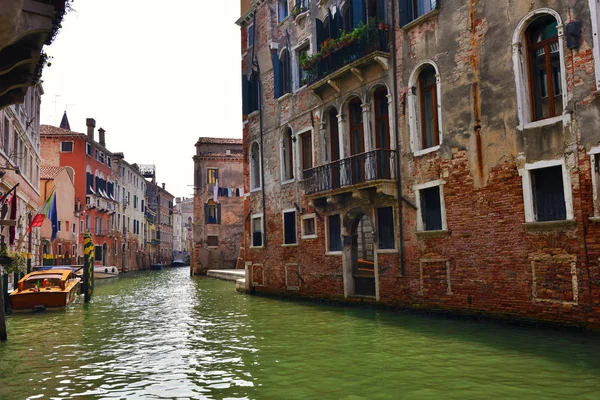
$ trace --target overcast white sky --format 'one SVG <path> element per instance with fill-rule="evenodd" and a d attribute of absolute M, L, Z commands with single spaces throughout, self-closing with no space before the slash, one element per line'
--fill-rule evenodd
<path fill-rule="evenodd" d="M 106 131 L 107 148 L 114 152 L 124 152 L 127 162 L 156 165 L 158 182 L 166 182 L 168 191 L 175 196 L 192 197 L 194 144 L 199 136 L 226 137 L 242 137 L 241 108 L 240 31 L 235 22 L 239 17 L 239 0 L 162 0 L 77 0 L 72 4 L 75 10 L 66 16 L 56 40 L 44 50 L 53 57 L 51 66 L 45 68 L 42 79 L 45 92 L 42 101 L 42 124 L 58 125 L 66 109 L 72 131 L 86 133 L 85 119 L 89 117 L 96 119 L 96 129 L 102 126 Z"/>

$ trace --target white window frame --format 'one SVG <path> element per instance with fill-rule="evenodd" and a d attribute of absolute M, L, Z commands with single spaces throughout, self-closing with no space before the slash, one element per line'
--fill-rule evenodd
<path fill-rule="evenodd" d="M 63 152 L 68 153 L 72 153 L 74 150 L 74 142 L 72 141 L 61 141 L 60 144 L 60 152 L 63 153 Z M 71 150 L 69 151 L 63 150 L 63 143 L 71 143 Z"/>
<path fill-rule="evenodd" d="M 344 237 L 342 233 L 343 229 L 343 219 L 341 213 L 333 213 L 324 216 L 325 222 L 325 246 L 326 244 L 325 251 L 325 255 L 338 256 L 343 255 L 343 250 L 335 251 L 329 251 L 330 245 L 329 219 L 330 216 L 338 215 L 340 219 L 340 234 L 342 238 Z M 343 239 L 342 240 L 342 250 L 343 248 Z"/>
<path fill-rule="evenodd" d="M 250 244 L 250 248 L 256 249 L 259 248 L 264 248 L 265 238 L 264 226 L 265 226 L 263 213 L 259 213 L 257 214 L 252 214 L 251 217 L 251 226 L 250 233 L 251 231 Z M 261 245 L 259 246 L 254 246 L 253 244 L 254 224 L 254 220 L 256 219 L 260 219 L 261 221 L 261 230 L 262 234 L 261 241 Z"/>
<path fill-rule="evenodd" d="M 301 215 L 301 239 L 313 239 L 318 238 L 317 222 L 316 213 L 312 213 L 310 214 Z M 304 225 L 304 221 L 306 220 L 310 220 L 311 219 L 315 220 L 314 221 L 314 234 L 306 234 Z"/>
<path fill-rule="evenodd" d="M 418 156 L 437 151 L 443 142 L 443 125 L 441 99 L 442 98 L 441 85 L 441 76 L 437 64 L 431 60 L 426 60 L 419 63 L 413 70 L 409 78 L 408 94 L 408 108 L 410 139 L 410 143 L 414 156 Z M 417 87 L 419 83 L 419 77 L 422 70 L 429 65 L 435 69 L 436 87 L 436 93 L 438 132 L 439 137 L 438 141 L 438 145 L 426 148 L 422 148 L 421 139 L 421 133 L 419 129 L 420 124 L 418 122 L 420 118 L 420 114 L 417 110 L 417 105 L 420 101 L 417 94 L 412 94 L 412 87 Z"/>
<path fill-rule="evenodd" d="M 597 178 L 595 172 L 595 166 L 596 158 L 600 158 L 600 146 L 596 146 L 591 148 L 589 152 L 587 153 L 590 157 L 591 166 L 590 168 L 592 177 L 593 199 L 594 216 L 589 218 L 600 221 L 600 191 L 598 187 L 600 183 Z M 591 0 L 595 2 L 597 0 Z"/>
<path fill-rule="evenodd" d="M 596 91 L 600 90 L 600 41 L 599 37 L 600 19 L 600 5 L 598 0 L 589 0 L 589 5 L 591 21 L 592 31 L 593 53 L 595 68 L 594 66 L 596 86 Z"/>
<path fill-rule="evenodd" d="M 415 194 L 415 200 L 417 208 L 417 232 L 440 232 L 447 231 L 447 222 L 445 202 L 444 198 L 443 187 L 446 182 L 443 180 L 436 180 L 425 183 L 414 185 L 413 190 Z M 442 230 L 424 230 L 423 218 L 422 214 L 421 205 L 420 191 L 424 189 L 435 187 L 435 186 L 439 186 L 440 203 L 442 224 Z"/>
<path fill-rule="evenodd" d="M 313 55 L 313 50 L 311 38 L 312 35 L 309 35 L 301 42 L 292 48 L 291 59 L 291 68 L 293 68 L 292 75 L 292 84 L 293 88 L 292 92 L 295 93 L 307 87 L 307 84 L 302 85 L 298 67 L 299 65 L 300 50 L 307 47 L 307 55 Z"/>
<path fill-rule="evenodd" d="M 296 173 L 296 157 L 294 149 L 296 141 L 294 135 L 292 128 L 287 126 L 281 131 L 280 140 L 280 167 L 281 185 L 289 184 L 296 181 L 297 174 Z M 288 130 L 290 131 L 292 146 L 289 152 L 289 155 L 292 159 L 292 171 L 293 177 L 290 179 L 285 179 L 285 170 L 286 160 L 284 159 L 284 155 L 285 135 Z"/>
<path fill-rule="evenodd" d="M 297 210 L 294 208 L 289 208 L 291 209 L 286 209 L 282 210 L 282 215 L 281 213 L 282 221 L 282 246 L 287 247 L 299 246 L 298 245 L 298 239 L 297 224 L 298 226 L 297 220 L 298 222 L 297 215 Z M 285 243 L 285 233 L 286 229 L 285 222 L 285 215 L 289 213 L 294 213 L 295 223 L 295 229 L 294 233 L 295 241 L 294 243 Z"/>
<path fill-rule="evenodd" d="M 565 61 L 564 36 L 564 26 L 559 14 L 555 10 L 548 8 L 539 8 L 527 14 L 519 23 L 514 32 L 512 42 L 513 66 L 515 78 L 517 100 L 518 122 L 517 130 L 521 130 L 541 127 L 554 124 L 563 120 L 563 125 L 568 125 L 570 122 L 570 115 L 567 110 L 568 96 L 568 88 L 566 79 L 567 75 Z M 523 53 L 525 32 L 533 20 L 544 15 L 548 15 L 554 18 L 557 22 L 559 53 L 559 59 L 561 76 L 563 111 L 562 115 L 534 121 L 531 112 L 531 96 L 529 86 L 529 68 L 527 55 Z"/>
<path fill-rule="evenodd" d="M 262 178 L 261 161 L 260 163 L 261 155 L 262 150 L 260 145 L 254 140 L 249 147 L 249 153 L 250 175 L 250 192 L 254 192 L 258 191 L 262 189 Z M 254 146 L 255 143 L 258 149 L 257 159 L 253 166 L 252 157 L 252 149 Z M 258 182 L 253 182 L 254 170 L 256 168 L 258 168 Z M 252 184 L 257 184 L 256 186 Z"/>
<path fill-rule="evenodd" d="M 277 20 L 278 24 L 279 24 L 285 21 L 286 19 L 290 17 L 289 0 L 277 0 L 276 4 L 277 10 Z M 279 13 L 280 9 L 279 5 L 280 1 L 284 1 L 286 5 L 287 13 L 287 15 L 283 18 L 281 18 L 281 16 Z"/>
<path fill-rule="evenodd" d="M 391 206 L 376 207 L 374 210 L 376 218 L 375 219 L 377 224 L 376 229 L 377 236 L 378 240 L 377 246 L 374 248 L 377 253 L 384 254 L 388 253 L 393 254 L 398 252 L 396 236 L 397 232 L 396 231 L 396 219 L 397 215 L 395 207 L 390 205 Z M 392 219 L 393 217 L 392 225 L 394 229 L 394 237 L 393 239 L 394 247 L 390 249 L 383 249 L 379 248 L 380 237 L 379 236 L 379 225 L 380 223 L 378 211 L 379 208 L 388 208 L 388 207 L 392 209 Z"/>
<path fill-rule="evenodd" d="M 519 170 L 519 174 L 522 178 L 523 198 L 524 202 L 525 218 L 525 223 L 537 223 L 537 222 L 534 210 L 533 197 L 533 191 L 531 177 L 531 171 L 534 170 L 557 166 L 562 166 L 563 188 L 566 210 L 566 221 L 573 220 L 574 218 L 571 182 L 570 174 L 566 166 L 565 159 L 564 159 L 538 161 L 533 163 L 525 164 L 524 168 Z M 552 221 L 543 221 L 539 223 L 550 222 Z"/>
<path fill-rule="evenodd" d="M 313 128 L 305 128 L 296 133 L 295 135 L 298 145 L 296 145 L 296 160 L 298 161 L 296 166 L 296 176 L 299 178 L 296 180 L 300 181 L 304 180 L 302 166 L 303 159 L 302 158 L 302 149 L 301 136 L 306 133 L 310 131 L 311 143 L 311 161 L 312 163 L 310 167 L 311 169 L 315 167 L 315 157 L 314 132 Z"/>

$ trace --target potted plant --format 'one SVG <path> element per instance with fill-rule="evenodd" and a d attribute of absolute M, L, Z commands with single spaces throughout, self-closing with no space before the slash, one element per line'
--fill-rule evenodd
<path fill-rule="evenodd" d="M 0 265 L 2 265 L 4 274 L 15 273 L 21 273 L 25 271 L 26 267 L 26 259 L 25 254 L 21 252 L 8 250 L 5 246 L 0 249 Z"/>

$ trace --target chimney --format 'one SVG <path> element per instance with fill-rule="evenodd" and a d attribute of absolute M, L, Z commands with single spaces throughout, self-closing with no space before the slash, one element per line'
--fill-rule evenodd
<path fill-rule="evenodd" d="M 165 190 L 165 185 L 167 184 L 163 183 L 162 184 L 162 189 Z"/>
<path fill-rule="evenodd" d="M 105 136 L 105 131 L 103 128 L 99 128 L 98 130 L 99 134 L 99 144 L 102 146 L 106 147 Z"/>
<path fill-rule="evenodd" d="M 88 139 L 90 139 L 93 143 L 94 139 L 94 131 L 96 124 L 95 120 L 92 118 L 87 118 L 86 121 L 87 129 L 87 133 Z"/>

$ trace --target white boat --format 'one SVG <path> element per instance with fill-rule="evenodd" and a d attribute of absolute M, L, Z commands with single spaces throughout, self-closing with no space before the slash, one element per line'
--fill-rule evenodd
<path fill-rule="evenodd" d="M 95 265 L 94 268 L 94 278 L 97 279 L 101 279 L 118 277 L 118 276 L 120 272 L 117 266 L 103 266 Z"/>

